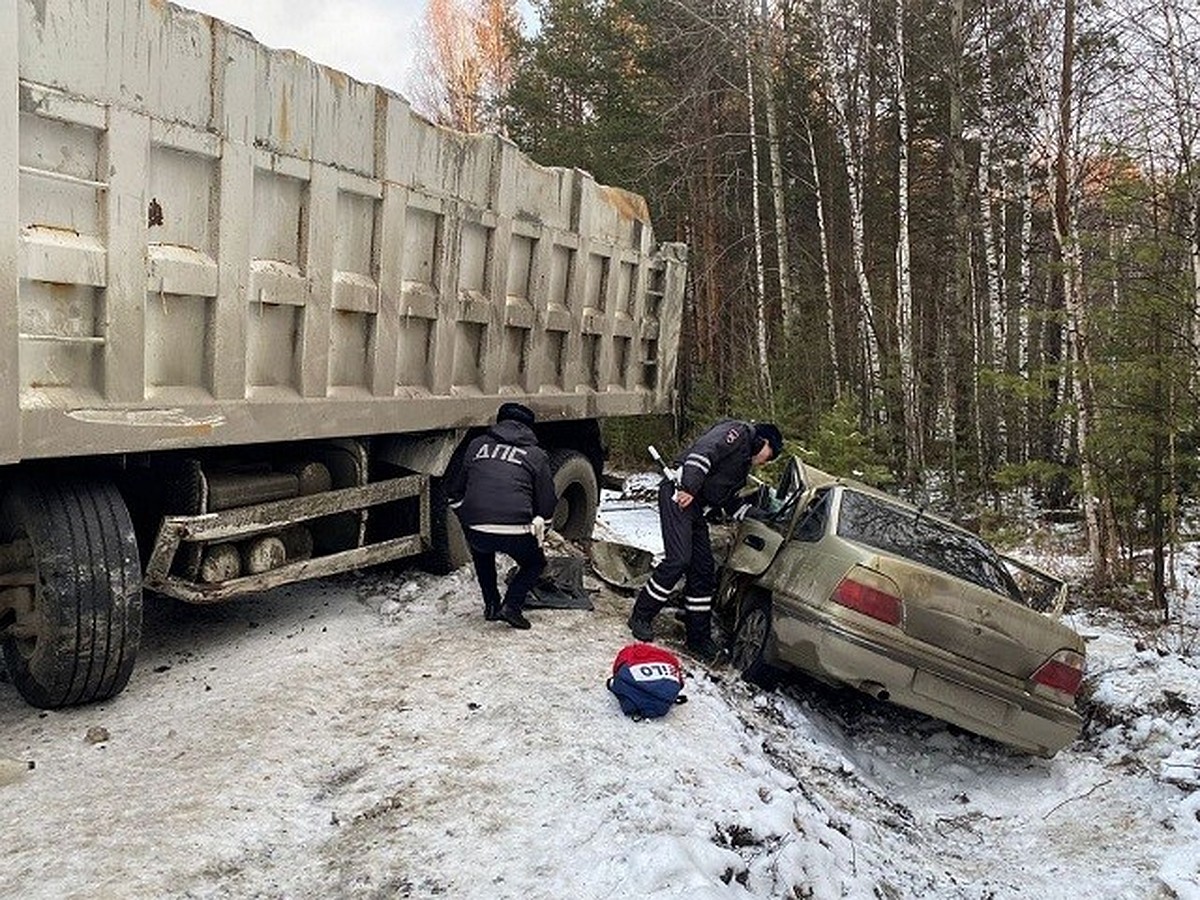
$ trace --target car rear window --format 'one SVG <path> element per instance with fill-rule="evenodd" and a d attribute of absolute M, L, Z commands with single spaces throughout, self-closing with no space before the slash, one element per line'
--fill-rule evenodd
<path fill-rule="evenodd" d="M 1020 602 L 1021 594 L 995 552 L 980 539 L 922 515 L 916 511 L 893 505 L 877 498 L 846 489 L 841 500 L 838 530 L 840 536 L 942 571 Z"/>

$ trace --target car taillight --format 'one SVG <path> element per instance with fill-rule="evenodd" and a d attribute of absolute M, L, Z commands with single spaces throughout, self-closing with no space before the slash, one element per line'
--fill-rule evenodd
<path fill-rule="evenodd" d="M 1072 696 L 1076 695 L 1082 680 L 1084 669 L 1084 656 L 1071 650 L 1060 650 L 1038 668 L 1030 679 L 1035 683 Z"/>
<path fill-rule="evenodd" d="M 833 591 L 832 599 L 840 604 L 891 625 L 897 625 L 901 622 L 902 612 L 902 603 L 900 598 L 846 576 Z"/>

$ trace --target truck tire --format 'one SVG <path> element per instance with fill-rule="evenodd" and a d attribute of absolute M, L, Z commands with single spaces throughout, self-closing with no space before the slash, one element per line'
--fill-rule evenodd
<path fill-rule="evenodd" d="M 23 477 L 12 484 L 0 503 L 0 543 L 27 542 L 15 574 L 28 576 L 32 611 L 17 617 L 16 632 L 7 632 L 0 643 L 12 682 L 26 701 L 39 708 L 52 709 L 106 699 L 119 693 L 128 683 L 140 641 L 142 624 L 141 570 L 135 533 L 127 506 L 114 486 L 106 482 L 66 478 Z"/>
<path fill-rule="evenodd" d="M 558 500 L 552 524 L 553 529 L 568 540 L 589 540 L 593 532 L 599 501 L 599 489 L 595 471 L 586 457 L 577 451 L 560 449 L 550 453 L 549 462 L 553 475 L 555 489 Z"/>
<path fill-rule="evenodd" d="M 448 477 L 430 477 L 429 482 L 430 522 L 430 549 L 419 558 L 421 567 L 432 574 L 444 575 L 454 571 L 471 561 L 470 552 L 457 516 L 449 509 L 446 488 Z"/>

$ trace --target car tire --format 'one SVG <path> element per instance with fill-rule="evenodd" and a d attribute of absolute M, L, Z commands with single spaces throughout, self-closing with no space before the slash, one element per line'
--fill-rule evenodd
<path fill-rule="evenodd" d="M 766 689 L 772 689 L 778 684 L 780 671 L 768 661 L 767 655 L 771 634 L 771 605 L 769 596 L 759 592 L 749 593 L 742 605 L 730 650 L 730 661 L 732 666 L 741 673 L 743 679 Z"/>
<path fill-rule="evenodd" d="M 736 628 L 738 607 L 751 581 L 751 577 L 726 569 L 721 572 L 713 604 L 714 621 L 718 623 L 727 634 L 732 635 Z"/>
<path fill-rule="evenodd" d="M 0 543 L 16 551 L 8 556 L 10 572 L 30 590 L 28 611 L 19 630 L 7 632 L 0 642 L 11 679 L 26 702 L 41 709 L 54 709 L 107 699 L 119 693 L 129 681 L 141 637 L 142 621 L 141 567 L 133 524 L 124 500 L 111 483 L 78 479 L 24 477 L 13 483 L 0 503 Z"/>
<path fill-rule="evenodd" d="M 558 499 L 551 527 L 567 540 L 586 540 L 592 537 L 599 501 L 599 489 L 595 470 L 584 455 L 574 450 L 558 449 L 549 454 L 549 463 L 553 476 L 555 492 Z"/>

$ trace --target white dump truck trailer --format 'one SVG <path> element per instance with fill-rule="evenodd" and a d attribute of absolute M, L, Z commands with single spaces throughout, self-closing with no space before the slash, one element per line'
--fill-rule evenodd
<path fill-rule="evenodd" d="M 28 702 L 48 709 L 107 698 L 122 690 L 131 676 L 141 631 L 143 594 L 206 604 L 304 579 L 417 555 L 443 569 L 461 560 L 461 535 L 446 511 L 443 483 L 470 435 L 491 421 L 499 402 L 516 399 L 537 411 L 539 439 L 551 454 L 560 501 L 553 525 L 569 538 L 591 533 L 603 456 L 599 419 L 671 411 L 686 263 L 681 244 L 656 244 L 644 200 L 573 169 L 540 167 L 499 136 L 458 134 L 419 118 L 402 97 L 286 51 L 267 48 L 236 27 L 159 0 L 11 0 L 0 5 L 0 640 L 9 678 Z"/>

